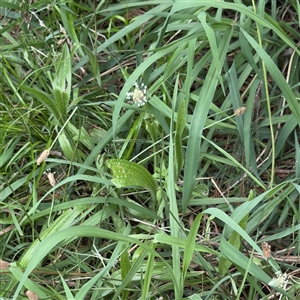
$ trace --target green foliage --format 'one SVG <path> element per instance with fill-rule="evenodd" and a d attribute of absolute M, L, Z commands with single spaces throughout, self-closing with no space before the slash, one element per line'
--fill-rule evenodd
<path fill-rule="evenodd" d="M 4 1 L 0 8 L 0 67 L 0 298 L 21 299 L 29 289 L 43 299 L 260 299 L 279 297 L 290 299 L 299 299 L 299 283 L 296 264 L 299 253 L 300 134 L 299 85 L 299 5 L 297 1 L 188 1 L 184 0 L 118 1 L 111 0 L 94 2 Z M 144 92 L 132 92 L 141 97 L 147 96 L 147 103 L 140 108 L 126 96 L 134 90 L 135 84 L 148 86 Z M 272 256 L 267 259 L 261 249 L 261 242 L 270 243 Z M 48 178 L 44 172 L 49 169 L 56 182 Z M 41 161 L 36 162 L 41 153 L 46 153 Z"/>
<path fill-rule="evenodd" d="M 108 168 L 112 169 L 114 177 L 111 181 L 119 188 L 124 187 L 140 186 L 149 189 L 152 197 L 152 201 L 156 202 L 156 185 L 154 180 L 150 173 L 142 166 L 135 163 L 124 160 L 118 159 L 111 159 L 106 161 Z"/>

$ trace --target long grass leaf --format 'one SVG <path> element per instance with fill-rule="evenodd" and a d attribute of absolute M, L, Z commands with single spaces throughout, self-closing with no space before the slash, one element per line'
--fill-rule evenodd
<path fill-rule="evenodd" d="M 296 132 L 296 130 L 294 134 L 295 138 L 295 166 L 296 178 L 300 178 L 300 149 L 298 140 Z"/>
<path fill-rule="evenodd" d="M 169 8 L 173 3 L 173 1 L 169 0 L 170 1 L 165 1 L 159 5 L 150 10 L 141 17 L 138 18 L 133 22 L 127 26 L 124 27 L 98 47 L 97 48 L 96 53 L 100 53 L 106 49 L 110 46 L 115 42 L 122 39 L 125 36 L 134 30 L 141 27 L 144 23 L 151 19 L 157 14 Z M 82 58 L 82 59 L 79 63 L 74 66 L 73 71 L 77 70 L 88 62 L 88 57 L 86 56 Z M 108 10 L 102 10 L 102 12 L 110 12 L 111 8 Z M 126 3 L 127 6 L 130 3 Z M 133 81 L 132 84 L 134 83 Z"/>
<path fill-rule="evenodd" d="M 271 58 L 249 34 L 245 31 L 241 29 L 243 33 L 251 45 L 256 51 L 257 53 L 265 64 L 269 73 L 280 88 L 288 103 L 291 110 L 295 116 L 297 121 L 300 127 L 300 114 L 299 105 L 295 96 L 291 88 L 286 81 L 281 72 L 278 68 L 274 61 Z"/>
<path fill-rule="evenodd" d="M 182 140 L 182 136 L 186 123 L 186 114 L 187 116 L 186 107 L 186 100 L 182 99 L 178 110 L 176 126 L 176 130 L 174 140 L 175 162 L 175 166 L 176 168 L 174 172 L 175 172 L 175 179 L 177 179 L 183 166 L 184 161 L 183 161 Z"/>
<path fill-rule="evenodd" d="M 215 93 L 218 80 L 218 72 L 216 69 L 214 64 L 212 64 L 209 70 L 205 81 L 200 93 L 193 115 L 187 149 L 186 155 L 185 172 L 184 176 L 183 195 L 183 211 L 185 211 L 188 205 L 194 186 L 194 182 L 198 166 L 200 143 L 203 130 L 206 120 L 207 114 L 211 104 L 211 102 Z M 225 59 L 228 48 L 229 43 L 232 32 L 231 30 L 227 30 L 224 35 L 222 40 L 219 46 L 220 61 L 223 65 Z"/>
<path fill-rule="evenodd" d="M 261 281 L 267 283 L 269 283 L 271 279 L 266 273 L 262 271 L 263 270 L 252 261 L 250 261 L 248 257 L 247 257 L 228 242 L 224 239 L 222 239 L 222 243 L 220 245 L 220 250 L 223 255 L 243 270 L 249 270 L 247 271 Z"/>
<path fill-rule="evenodd" d="M 245 6 L 244 4 L 224 2 L 215 1 L 195 1 L 177 0 L 174 4 L 172 8 L 173 12 L 179 11 L 183 9 L 192 8 L 211 7 L 227 9 L 240 12 L 252 19 L 254 21 L 260 24 L 265 27 L 272 29 L 282 40 L 296 51 L 300 56 L 300 52 L 296 45 L 295 45 L 276 21 L 269 17 L 269 18 L 264 15 L 264 17 L 260 16 L 256 13 L 249 7 Z"/>
<path fill-rule="evenodd" d="M 74 236 L 81 237 L 96 237 L 110 239 L 136 244 L 140 245 L 142 248 L 151 253 L 156 257 L 160 257 L 160 255 L 150 247 L 144 243 L 135 238 L 124 236 L 120 234 L 103 229 L 92 226 L 78 226 L 62 230 L 45 238 L 37 247 L 35 257 L 29 263 L 17 288 L 16 289 L 12 300 L 16 300 L 26 280 L 30 274 L 33 270 L 49 252 L 49 249 L 51 249 L 59 243 L 64 240 Z M 173 274 L 168 263 L 162 260 L 167 268 L 172 272 L 169 274 Z"/>
<path fill-rule="evenodd" d="M 185 280 L 187 273 L 189 267 L 193 256 L 194 251 L 193 247 L 189 246 L 195 243 L 199 228 L 202 216 L 204 215 L 200 214 L 199 214 L 194 221 L 191 228 L 186 241 L 186 245 L 184 253 L 182 268 L 182 283 Z"/>
<path fill-rule="evenodd" d="M 172 236 L 178 237 L 179 233 L 179 226 L 178 222 L 179 222 L 178 216 L 179 216 L 176 196 L 175 191 L 174 174 L 175 171 L 174 166 L 174 160 L 173 137 L 173 131 L 174 115 L 176 102 L 174 100 L 172 107 L 171 121 L 170 130 L 170 144 L 171 146 L 169 150 L 168 172 L 167 187 L 167 192 L 168 198 L 170 202 L 170 227 Z M 182 297 L 183 289 L 183 282 L 181 281 L 180 262 L 180 254 L 178 245 L 172 245 L 172 263 L 175 281 L 174 284 L 175 299 L 176 297 L 178 299 Z M 174 95 L 177 95 L 177 92 L 175 91 Z"/>

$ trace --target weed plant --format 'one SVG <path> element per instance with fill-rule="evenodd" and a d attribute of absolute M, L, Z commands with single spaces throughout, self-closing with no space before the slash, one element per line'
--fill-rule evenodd
<path fill-rule="evenodd" d="M 28 1 L 2 0 L 0 7 L 0 89 L 0 299 L 205 299 L 299 299 L 300 210 L 299 197 L 300 158 L 299 51 L 299 2 L 294 0 L 268 1 L 188 1 L 184 0 L 114 1 Z"/>

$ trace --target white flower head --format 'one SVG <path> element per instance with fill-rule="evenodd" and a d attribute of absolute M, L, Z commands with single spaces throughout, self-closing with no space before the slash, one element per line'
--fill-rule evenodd
<path fill-rule="evenodd" d="M 147 99 L 146 95 L 147 91 L 147 86 L 143 83 L 138 84 L 137 81 L 134 85 L 134 91 L 132 92 L 128 92 L 126 96 L 126 99 L 129 100 L 133 100 L 133 102 L 139 106 L 139 107 L 144 105 L 147 103 Z"/>
<path fill-rule="evenodd" d="M 44 173 L 48 178 L 49 182 L 52 187 L 56 185 L 55 174 L 55 172 L 52 172 L 51 169 L 47 169 Z"/>
<path fill-rule="evenodd" d="M 282 274 L 281 271 L 278 271 L 275 273 L 276 277 L 275 277 L 267 284 L 273 287 L 279 287 L 283 288 L 288 284 L 287 275 L 286 273 Z"/>

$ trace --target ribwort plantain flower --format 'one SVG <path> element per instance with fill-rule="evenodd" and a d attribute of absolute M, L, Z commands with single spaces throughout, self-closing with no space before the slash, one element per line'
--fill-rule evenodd
<path fill-rule="evenodd" d="M 32 291 L 29 290 L 25 293 L 29 300 L 39 300 L 39 296 L 35 293 Z"/>
<path fill-rule="evenodd" d="M 239 116 L 243 114 L 244 114 L 245 110 L 246 112 L 246 107 L 241 107 L 237 109 L 236 109 L 234 113 L 235 116 Z"/>
<path fill-rule="evenodd" d="M 267 284 L 273 287 L 279 287 L 285 289 L 287 284 L 288 284 L 288 277 L 286 273 L 282 274 L 282 272 L 281 271 L 277 271 L 275 274 L 276 277 L 275 277 Z"/>
<path fill-rule="evenodd" d="M 0 258 L 0 270 L 6 270 L 10 267 L 10 263 L 6 261 L 5 261 Z"/>
<path fill-rule="evenodd" d="M 127 101 L 128 100 L 131 100 L 140 107 L 146 104 L 147 103 L 147 99 L 146 95 L 147 91 L 147 86 L 143 84 L 145 83 L 138 84 L 137 81 L 134 85 L 135 88 L 133 92 L 128 92 L 126 96 Z"/>
<path fill-rule="evenodd" d="M 46 159 L 47 159 L 50 153 L 50 151 L 51 150 L 47 149 L 43 151 L 40 155 L 36 161 L 37 165 L 39 165 Z"/>
<path fill-rule="evenodd" d="M 48 178 L 49 182 L 52 187 L 56 185 L 55 174 L 55 172 L 52 172 L 51 169 L 47 169 L 44 173 Z"/>

